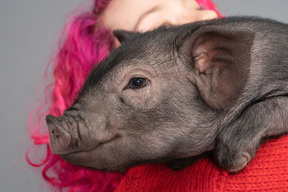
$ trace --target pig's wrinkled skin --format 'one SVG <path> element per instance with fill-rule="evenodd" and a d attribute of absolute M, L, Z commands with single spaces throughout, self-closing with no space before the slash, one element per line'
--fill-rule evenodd
<path fill-rule="evenodd" d="M 121 171 L 132 166 L 148 162 L 166 162 L 174 168 L 183 168 L 188 164 L 185 160 L 189 160 L 206 152 L 212 151 L 215 159 L 219 166 L 231 172 L 236 172 L 243 169 L 254 157 L 263 139 L 268 137 L 286 134 L 288 129 L 288 43 L 288 29 L 287 25 L 265 19 L 245 17 L 228 18 L 201 22 L 175 27 L 162 27 L 153 31 L 141 34 L 133 34 L 122 31 L 113 32 L 123 42 L 120 47 L 111 53 L 109 57 L 93 70 L 73 106 L 65 111 L 64 115 L 59 117 L 48 115 L 47 120 L 50 136 L 50 144 L 52 152 L 58 154 L 65 160 L 74 164 L 104 170 Z"/>

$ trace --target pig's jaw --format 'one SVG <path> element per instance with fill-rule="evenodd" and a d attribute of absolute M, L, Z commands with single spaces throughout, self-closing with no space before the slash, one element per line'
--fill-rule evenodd
<path fill-rule="evenodd" d="M 116 171 L 121 172 L 126 170 L 127 168 L 132 166 L 130 161 L 126 162 L 124 158 L 119 158 L 119 154 L 122 154 L 121 150 L 118 151 L 114 149 L 115 145 L 120 141 L 118 140 L 122 138 L 116 137 L 106 142 L 101 144 L 94 149 L 72 152 L 64 154 L 59 154 L 61 158 L 70 163 L 73 164 L 77 165 L 105 171 Z"/>

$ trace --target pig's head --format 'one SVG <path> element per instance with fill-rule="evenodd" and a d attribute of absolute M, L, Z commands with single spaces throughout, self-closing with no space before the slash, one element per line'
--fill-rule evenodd
<path fill-rule="evenodd" d="M 200 22 L 183 26 L 168 28 L 163 27 L 153 31 L 142 34 L 133 34 L 130 39 L 131 33 L 120 31 L 113 32 L 123 43 L 119 48 L 113 51 L 109 57 L 93 70 L 86 81 L 78 98 L 71 107 L 67 109 L 63 115 L 59 117 L 48 115 L 47 120 L 50 136 L 50 145 L 52 152 L 58 154 L 65 160 L 74 164 L 105 170 L 123 170 L 134 165 L 146 162 L 168 161 L 174 159 L 191 157 L 213 149 L 219 128 L 215 120 L 219 117 L 222 111 L 233 105 L 241 93 L 248 73 L 249 57 L 248 57 L 253 40 L 253 33 L 219 25 L 204 25 Z"/>

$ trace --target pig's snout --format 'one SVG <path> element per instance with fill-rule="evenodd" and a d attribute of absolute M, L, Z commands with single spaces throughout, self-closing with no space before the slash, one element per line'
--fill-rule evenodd
<path fill-rule="evenodd" d="M 46 122 L 48 126 L 50 138 L 50 146 L 52 153 L 61 154 L 65 154 L 69 145 L 70 145 L 71 141 L 71 136 L 61 125 L 57 118 L 52 115 L 47 115 L 46 118 Z"/>

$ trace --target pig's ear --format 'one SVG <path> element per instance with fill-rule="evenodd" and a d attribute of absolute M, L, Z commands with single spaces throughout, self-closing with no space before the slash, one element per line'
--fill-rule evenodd
<path fill-rule="evenodd" d="M 122 43 L 128 39 L 129 39 L 137 34 L 138 33 L 130 31 L 122 30 L 114 30 L 113 33 L 113 35 L 117 38 L 120 43 Z"/>
<path fill-rule="evenodd" d="M 217 109 L 224 109 L 232 105 L 239 97 L 242 93 L 249 74 L 251 50 L 255 34 L 251 31 L 240 29 L 234 29 L 218 26 L 206 26 L 197 30 L 188 38 L 187 38 L 183 44 L 184 52 L 189 52 L 191 61 L 193 64 L 195 75 L 195 82 L 201 96 L 206 103 L 211 107 Z"/>

